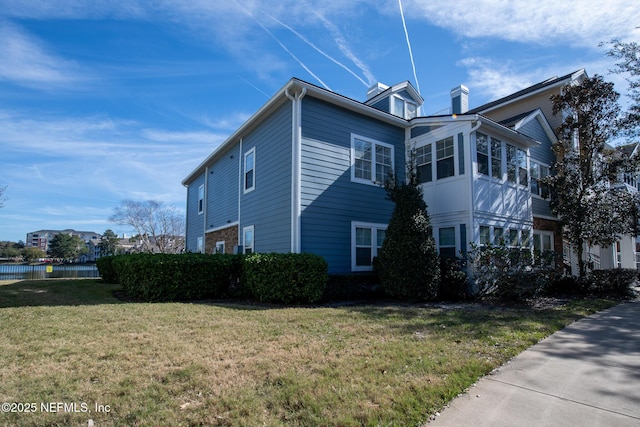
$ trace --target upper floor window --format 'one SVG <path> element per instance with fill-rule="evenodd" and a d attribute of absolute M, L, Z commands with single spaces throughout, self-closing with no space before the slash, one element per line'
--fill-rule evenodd
<path fill-rule="evenodd" d="M 393 146 L 388 144 L 362 137 L 352 136 L 351 143 L 352 169 L 352 181 L 357 182 L 382 185 L 390 177 L 394 167 L 394 150 Z"/>
<path fill-rule="evenodd" d="M 454 176 L 455 173 L 454 168 L 454 150 L 453 137 L 451 136 L 436 142 L 437 175 L 437 179 L 440 179 Z"/>
<path fill-rule="evenodd" d="M 517 183 L 517 148 L 507 143 L 506 147 L 507 173 L 507 177 L 508 181 L 513 183 Z"/>
<path fill-rule="evenodd" d="M 501 141 L 491 137 L 491 169 L 493 178 L 501 179 L 503 178 L 502 171 L 502 145 Z"/>
<path fill-rule="evenodd" d="M 200 185 L 198 191 L 198 214 L 202 214 L 204 210 L 204 185 Z"/>
<path fill-rule="evenodd" d="M 391 114 L 407 119 L 415 118 L 417 114 L 417 105 L 413 103 L 409 102 L 398 96 L 393 96 L 391 99 Z"/>
<path fill-rule="evenodd" d="M 255 189 L 255 147 L 250 150 L 244 154 L 244 192 L 246 193 Z"/>
<path fill-rule="evenodd" d="M 518 176 L 519 184 L 525 186 L 529 186 L 528 178 L 527 155 L 526 151 L 519 149 L 518 148 L 517 152 Z"/>
<path fill-rule="evenodd" d="M 418 177 L 418 183 L 432 182 L 432 144 L 428 144 L 421 147 L 416 148 L 415 152 L 416 158 L 416 166 Z"/>
<path fill-rule="evenodd" d="M 478 173 L 486 175 L 489 175 L 489 153 L 488 136 L 478 132 L 476 135 L 476 145 L 477 165 Z"/>
<path fill-rule="evenodd" d="M 549 176 L 549 167 L 536 163 L 538 162 L 530 161 L 530 187 L 532 195 L 537 195 L 546 198 L 549 196 L 549 191 L 548 186 L 540 181 Z"/>

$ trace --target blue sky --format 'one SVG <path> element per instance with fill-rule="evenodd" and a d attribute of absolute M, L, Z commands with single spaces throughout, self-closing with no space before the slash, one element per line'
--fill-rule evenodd
<path fill-rule="evenodd" d="M 425 97 L 424 114 L 438 113 L 449 107 L 449 90 L 462 83 L 469 87 L 471 108 L 545 79 L 583 68 L 591 75 L 598 73 L 615 82 L 618 92 L 627 93 L 623 77 L 608 74 L 613 64 L 598 44 L 615 38 L 640 42 L 640 2 L 624 0 L 526 1 L 479 0 L 475 1 L 403 0 L 404 29 L 399 0 L 311 0 L 246 1 L 236 0 L 145 1 L 141 0 L 0 0 L 0 186 L 6 185 L 6 201 L 0 211 L 0 240 L 25 240 L 27 231 L 70 228 L 101 233 L 110 228 L 121 234 L 130 231 L 106 220 L 123 199 L 163 201 L 184 211 L 187 194 L 180 181 L 293 76 L 364 102 L 367 88 L 378 81 L 390 85 L 409 79 Z M 407 41 L 408 34 L 415 72 Z"/>

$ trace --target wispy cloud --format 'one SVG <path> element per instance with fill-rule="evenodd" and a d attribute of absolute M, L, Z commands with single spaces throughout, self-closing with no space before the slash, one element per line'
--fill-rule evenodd
<path fill-rule="evenodd" d="M 0 80 L 7 80 L 24 86 L 50 89 L 54 87 L 69 87 L 73 84 L 77 84 L 81 77 L 78 65 L 48 52 L 45 43 L 28 34 L 16 25 L 0 19 L 0 59 Z"/>
<path fill-rule="evenodd" d="M 605 5 L 601 0 L 561 1 L 552 2 L 548 1 L 512 0 L 508 2 L 501 0 L 479 0 L 474 2 L 472 6 L 465 2 L 453 2 L 446 0 L 406 0 L 405 7 L 412 10 L 414 18 L 418 15 L 422 18 L 436 25 L 449 29 L 456 34 L 467 37 L 482 38 L 497 38 L 509 41 L 547 45 L 559 43 L 579 46 L 594 47 L 600 42 L 609 40 L 614 37 L 639 39 L 640 34 L 634 29 L 639 25 L 640 3 L 626 0 L 608 0 Z"/>

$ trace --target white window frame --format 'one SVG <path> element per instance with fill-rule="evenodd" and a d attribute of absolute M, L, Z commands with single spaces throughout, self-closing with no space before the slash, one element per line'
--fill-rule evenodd
<path fill-rule="evenodd" d="M 251 250 L 252 251 L 248 253 L 255 253 L 255 229 L 253 225 L 242 228 L 244 229 L 243 230 L 243 254 L 248 254 L 247 249 Z M 247 245 L 247 232 L 251 232 L 251 246 Z"/>
<path fill-rule="evenodd" d="M 435 169 L 436 181 L 443 179 L 451 178 L 456 176 L 457 169 L 456 164 L 456 146 L 453 135 L 449 135 L 449 136 L 439 139 L 434 143 L 435 149 Z M 451 159 L 452 167 L 452 171 L 451 175 L 444 176 L 440 177 L 439 170 L 440 164 L 446 161 L 448 163 L 449 159 Z M 447 140 L 450 140 L 451 144 L 451 153 L 447 154 L 446 144 L 450 141 Z M 439 150 L 438 146 L 439 142 L 443 144 L 443 148 Z M 444 157 L 440 157 L 441 154 Z"/>
<path fill-rule="evenodd" d="M 198 191 L 198 215 L 200 215 L 204 213 L 204 205 L 205 193 L 204 188 L 205 188 L 204 184 L 203 184 L 199 186 Z"/>
<path fill-rule="evenodd" d="M 424 184 L 433 182 L 433 151 L 432 153 L 433 146 L 432 142 L 415 148 L 416 158 L 416 171 L 422 166 L 429 165 L 430 173 L 427 180 L 423 175 L 422 177 L 418 176 L 418 181 L 420 184 Z M 423 150 L 424 154 L 418 156 L 418 150 Z M 426 158 L 430 159 L 427 163 Z"/>
<path fill-rule="evenodd" d="M 352 271 L 373 271 L 373 259 L 377 256 L 379 247 L 381 247 L 382 243 L 377 241 L 377 231 L 382 230 L 386 231 L 388 226 L 387 224 L 352 221 L 351 226 L 351 267 Z M 372 263 L 368 266 L 360 266 L 356 265 L 356 251 L 357 247 L 356 242 L 356 228 L 365 228 L 371 230 L 371 257 Z"/>
<path fill-rule="evenodd" d="M 532 250 L 536 250 L 535 245 L 536 247 L 536 240 L 538 240 L 540 248 L 540 252 L 544 254 L 545 250 L 543 247 L 543 237 L 548 237 L 549 239 L 550 247 L 549 252 L 555 252 L 555 247 L 554 234 L 552 231 L 540 230 L 533 230 L 532 237 L 531 236 L 532 244 Z M 548 265 L 553 265 L 555 261 L 551 260 Z"/>
<path fill-rule="evenodd" d="M 377 170 L 376 145 L 390 149 L 391 163 L 391 171 L 395 173 L 395 151 L 393 145 L 355 134 L 351 134 L 351 147 L 350 151 L 351 163 L 351 182 L 380 186 L 384 185 L 384 182 L 377 182 Z M 355 165 L 356 161 L 355 148 L 356 140 L 371 144 L 371 179 L 356 177 L 356 169 Z"/>
<path fill-rule="evenodd" d="M 529 178 L 531 195 L 543 199 L 548 198 L 549 194 L 548 188 L 545 195 L 542 186 L 539 181 L 544 178 L 549 176 L 551 172 L 551 168 L 547 165 L 536 160 L 530 159 L 530 169 Z M 542 168 L 546 168 L 546 175 L 542 176 Z M 536 183 L 536 191 L 532 188 L 535 179 Z M 536 176 L 534 178 L 534 170 Z"/>
<path fill-rule="evenodd" d="M 214 252 L 216 254 L 224 254 L 225 252 L 225 241 L 217 241 L 215 245 Z"/>
<path fill-rule="evenodd" d="M 243 186 L 245 194 L 255 190 L 256 180 L 256 151 L 254 147 L 244 153 L 243 168 Z M 252 155 L 253 157 L 253 165 L 252 169 L 247 170 L 247 158 Z M 251 186 L 247 186 L 247 175 L 249 171 L 253 171 L 252 178 Z"/>
<path fill-rule="evenodd" d="M 196 252 L 200 253 L 204 253 L 204 238 L 201 236 L 200 235 L 197 239 L 197 245 Z"/>
<path fill-rule="evenodd" d="M 459 228 L 455 225 L 450 225 L 446 226 L 438 227 L 437 240 L 437 246 L 438 254 L 442 256 L 440 251 L 444 248 L 448 249 L 453 248 L 454 250 L 454 257 L 456 257 L 459 252 L 458 243 L 459 237 L 457 234 Z M 454 243 L 453 245 L 442 245 L 440 231 L 445 229 L 453 229 L 453 233 Z"/>

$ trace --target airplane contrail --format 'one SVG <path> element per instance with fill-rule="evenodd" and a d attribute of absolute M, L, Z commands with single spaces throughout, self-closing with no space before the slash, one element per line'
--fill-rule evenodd
<path fill-rule="evenodd" d="M 322 55 L 342 68 L 348 72 L 361 82 L 366 88 L 370 85 L 367 82 L 345 65 L 328 54 L 322 50 L 306 38 L 301 34 L 286 24 L 282 22 L 273 16 L 267 15 L 268 16 L 281 25 L 286 28 L 303 41 Z"/>
<path fill-rule="evenodd" d="M 408 31 L 406 25 L 403 9 L 402 2 L 401 0 L 398 0 L 404 30 L 412 67 L 417 90 L 420 92 L 420 88 L 417 76 L 415 64 L 414 60 L 411 46 Z"/>
<path fill-rule="evenodd" d="M 272 32 L 245 8 L 238 3 L 238 2 L 234 0 L 234 3 L 253 19 L 255 20 L 257 24 L 279 44 L 283 50 L 284 50 L 302 67 L 322 85 L 326 89 L 331 91 L 331 88 L 321 79 L 306 66 L 302 60 L 301 60 L 279 40 Z"/>

